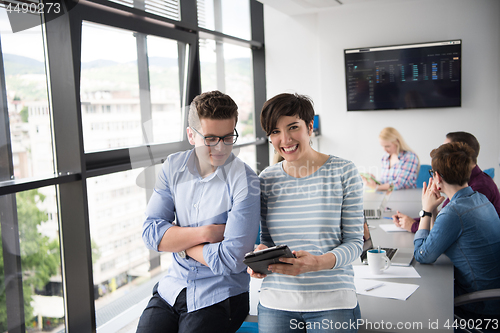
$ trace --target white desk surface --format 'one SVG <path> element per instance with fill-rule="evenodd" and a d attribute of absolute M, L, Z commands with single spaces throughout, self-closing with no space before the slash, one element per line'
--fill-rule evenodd
<path fill-rule="evenodd" d="M 392 202 L 399 202 L 403 201 L 416 202 L 420 205 L 421 199 L 422 189 L 420 188 L 416 188 L 414 189 L 397 190 L 395 191 L 391 192 L 389 201 Z"/>
<path fill-rule="evenodd" d="M 450 325 L 453 321 L 453 282 L 454 278 L 452 262 L 443 254 L 434 264 L 426 265 L 414 261 L 413 265 L 422 278 L 414 279 L 388 279 L 386 281 L 416 284 L 421 286 L 405 301 L 358 295 L 362 318 L 370 324 L 360 328 L 360 332 L 447 332 L 451 331 L 443 326 L 448 322 Z M 390 210 L 383 212 L 383 217 L 389 217 L 399 211 L 412 217 L 417 217 L 421 206 L 421 189 L 395 190 L 390 195 L 387 205 Z M 392 223 L 391 219 L 369 220 L 370 232 L 374 246 L 393 247 L 413 249 L 414 234 L 409 232 L 396 232 L 388 233 L 379 228 L 380 224 Z M 374 194 L 368 193 L 365 198 Z M 403 326 L 398 328 L 398 324 Z M 435 326 L 437 322 L 437 330 Z"/>
<path fill-rule="evenodd" d="M 451 262 L 446 256 L 442 255 L 434 264 L 426 265 L 416 262 L 412 263 L 422 278 L 408 279 L 385 279 L 386 281 L 416 284 L 421 286 L 405 301 L 358 295 L 362 318 L 373 325 L 360 328 L 359 332 L 449 332 L 444 326 L 447 320 L 450 325 L 453 320 L 453 266 Z M 409 232 L 399 232 L 387 233 L 377 226 L 391 221 L 382 219 L 380 220 L 370 220 L 370 232 L 375 246 L 406 248 L 413 248 L 413 234 Z M 399 329 L 395 326 L 399 323 L 411 326 L 413 329 Z M 439 323 L 439 329 L 429 329 L 429 323 L 435 323 Z M 384 327 L 378 326 L 383 322 L 388 324 Z M 413 326 L 421 323 L 421 327 Z M 391 324 L 393 327 L 386 326 Z"/>

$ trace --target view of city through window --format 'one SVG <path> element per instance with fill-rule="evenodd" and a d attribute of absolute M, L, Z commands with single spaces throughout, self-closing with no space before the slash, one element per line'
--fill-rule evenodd
<path fill-rule="evenodd" d="M 80 98 L 84 149 L 85 153 L 140 146 L 144 144 L 178 142 L 186 138 L 183 123 L 187 106 L 183 104 L 186 75 L 184 66 L 190 45 L 169 39 L 92 23 L 84 22 L 82 26 Z M 145 304 L 141 303 L 149 297 L 153 285 L 168 268 L 171 258 L 169 253 L 160 256 L 160 265 L 152 271 L 150 266 L 152 255 L 143 244 L 141 236 L 148 189 L 136 185 L 143 168 L 89 178 L 86 182 L 92 253 L 96 321 L 99 332 L 115 332 L 109 324 L 116 315 L 117 303 L 130 303 L 137 308 L 135 316 L 143 310 Z M 43 28 L 39 26 L 12 34 L 5 9 L 0 7 L 0 41 L 7 95 L 14 179 L 51 176 L 55 174 L 53 136 L 49 94 L 50 78 L 47 72 Z M 26 327 L 32 332 L 49 331 L 62 333 L 65 329 L 64 298 L 60 254 L 59 217 L 55 186 L 48 186 L 16 194 L 21 250 Z M 255 133 L 252 55 L 250 48 L 205 39 L 200 41 L 201 79 L 202 91 L 218 89 L 230 95 L 239 106 L 238 144 L 250 143 L 255 140 Z M 256 170 L 255 146 L 249 145 L 242 148 L 235 148 L 233 152 Z M 6 331 L 6 296 L 0 298 L 0 331 Z M 246 7 L 242 14 L 248 22 L 238 37 L 249 39 L 248 0 L 244 0 Z M 146 70 L 149 83 L 145 87 L 140 84 L 140 70 Z M 146 58 L 141 60 L 137 50 L 145 44 Z M 227 18 L 227 10 L 224 15 L 227 28 L 236 22 Z M 3 279 L 3 261 L 0 257 L 1 274 Z M 204 6 L 213 6 L 213 2 L 205 1 Z"/>
<path fill-rule="evenodd" d="M 42 30 L 40 26 L 13 34 L 4 8 L 0 8 L 0 39 L 6 87 L 10 127 L 10 134 L 12 150 L 13 178 L 20 179 L 54 175 L 52 137 L 46 68 Z M 58 217 L 55 187 L 50 186 L 17 193 L 16 198 L 20 248 L 21 254 L 21 265 L 23 272 L 23 290 L 26 327 L 35 332 L 43 329 L 64 329 L 64 311 L 59 244 Z M 6 315 L 5 289 L 0 300 L 0 331 L 7 331 Z M 5 279 L 3 260 L 0 260 L 1 280 Z"/>

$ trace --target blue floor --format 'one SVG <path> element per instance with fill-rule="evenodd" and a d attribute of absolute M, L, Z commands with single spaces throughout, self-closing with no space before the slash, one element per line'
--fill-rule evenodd
<path fill-rule="evenodd" d="M 239 329 L 238 329 L 237 333 L 258 333 L 258 323 L 256 322 L 243 322 L 243 323 Z"/>

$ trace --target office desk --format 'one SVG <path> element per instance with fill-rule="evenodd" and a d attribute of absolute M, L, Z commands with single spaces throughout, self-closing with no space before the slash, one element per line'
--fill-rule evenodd
<path fill-rule="evenodd" d="M 416 284 L 421 286 L 405 301 L 358 295 L 358 300 L 360 305 L 362 318 L 369 324 L 359 328 L 361 332 L 450 332 L 444 326 L 447 321 L 450 326 L 453 322 L 453 266 L 451 262 L 446 256 L 442 255 L 433 265 L 423 265 L 415 261 L 413 265 L 422 278 L 414 279 L 376 279 L 394 282 Z M 375 246 L 404 248 L 413 249 L 413 242 L 414 234 L 407 232 L 397 232 L 387 233 L 378 225 L 392 223 L 389 219 L 380 219 L 378 220 L 369 220 L 370 232 Z M 383 215 L 389 217 L 398 210 L 410 216 L 416 216 L 421 207 L 421 189 L 412 189 L 391 192 L 387 205 L 392 211 L 385 211 Z M 365 193 L 365 199 L 373 198 L 373 193 Z M 437 323 L 437 329 L 433 328 Z M 396 325 L 403 325 L 401 328 Z M 359 260 L 356 264 L 360 264 Z"/>

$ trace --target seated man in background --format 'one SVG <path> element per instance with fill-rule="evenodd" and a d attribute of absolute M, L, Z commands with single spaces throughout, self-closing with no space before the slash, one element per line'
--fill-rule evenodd
<path fill-rule="evenodd" d="M 444 143 L 457 142 L 463 142 L 473 149 L 474 153 L 472 156 L 472 169 L 469 182 L 468 183 L 472 190 L 476 191 L 485 195 L 494 206 L 499 216 L 500 216 L 500 194 L 498 188 L 492 178 L 482 171 L 477 164 L 477 159 L 480 149 L 479 141 L 472 134 L 465 132 L 451 132 L 446 135 Z M 397 214 L 393 215 L 393 221 L 396 225 L 414 233 L 418 230 L 420 218 L 413 219 L 407 215 L 403 214 L 398 211 Z M 442 208 L 443 208 L 450 202 L 449 198 L 444 201 Z"/>
<path fill-rule="evenodd" d="M 493 205 L 484 195 L 472 189 L 468 184 L 472 159 L 475 153 L 473 149 L 461 142 L 455 142 L 444 144 L 431 152 L 432 168 L 428 186 L 424 182 L 422 192 L 422 217 L 420 221 L 419 228 L 414 237 L 414 256 L 417 261 L 424 264 L 434 263 L 441 254 L 445 254 L 450 259 L 454 266 L 454 293 L 455 297 L 472 292 L 500 288 L 500 262 L 497 257 L 500 252 L 500 219 Z M 455 314 L 464 319 L 485 320 L 495 320 L 500 319 L 500 300 L 471 303 L 455 308 Z M 445 197 L 441 196 L 441 191 L 451 200 L 438 214 L 437 207 L 444 201 Z"/>
<path fill-rule="evenodd" d="M 196 96 L 190 106 L 187 132 L 188 138 L 194 149 L 169 155 L 163 165 L 147 208 L 142 237 L 147 247 L 155 251 L 173 252 L 172 264 L 167 273 L 154 287 L 152 296 L 138 323 L 137 333 L 147 333 L 236 332 L 249 313 L 249 276 L 243 263 L 245 253 L 252 251 L 258 231 L 260 218 L 260 181 L 251 168 L 233 154 L 232 149 L 237 138 L 236 125 L 238 117 L 237 104 L 228 96 L 216 90 Z"/>

